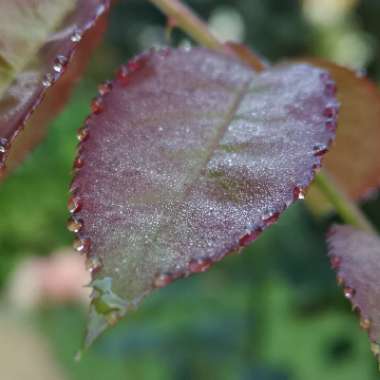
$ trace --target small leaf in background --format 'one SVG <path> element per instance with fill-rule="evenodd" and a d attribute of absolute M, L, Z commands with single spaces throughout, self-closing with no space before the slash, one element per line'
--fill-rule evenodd
<path fill-rule="evenodd" d="M 233 58 L 199 48 L 191 50 L 165 50 L 143 54 L 121 67 L 116 80 L 100 85 L 100 96 L 94 99 L 92 106 L 93 112 L 77 135 L 81 142 L 74 167 L 78 170 L 71 187 L 72 195 L 68 206 L 73 215 L 68 227 L 78 235 L 74 244 L 77 251 L 87 254 L 89 269 L 94 273 L 94 291 L 87 345 L 109 324 L 113 324 L 153 289 L 164 287 L 174 280 L 207 270 L 215 262 L 253 241 L 264 229 L 273 224 L 289 205 L 301 198 L 335 135 L 335 128 L 328 128 L 338 112 L 336 98 L 326 91 L 332 80 L 325 71 L 306 65 L 282 65 L 257 74 Z"/>
<path fill-rule="evenodd" d="M 337 97 L 341 104 L 339 115 L 336 143 L 324 160 L 324 166 L 353 200 L 362 199 L 380 187 L 380 167 L 379 152 L 380 130 L 380 92 L 376 85 L 366 78 L 362 77 L 357 73 L 349 69 L 324 60 L 316 59 L 308 59 L 307 62 L 328 70 L 337 84 Z M 316 187 L 312 186 L 307 197 L 309 203 L 315 211 L 323 212 L 329 210 L 330 206 L 325 201 L 323 196 Z M 336 89 L 332 83 L 330 89 L 334 94 Z"/>
<path fill-rule="evenodd" d="M 21 162 L 29 150 L 39 142 L 44 135 L 47 125 L 67 101 L 73 84 L 79 77 L 85 68 L 90 53 L 98 43 L 105 28 L 106 16 L 109 6 L 109 0 L 68 0 L 8 1 L 2 0 L 0 4 L 0 172 L 2 177 Z"/>
<path fill-rule="evenodd" d="M 368 331 L 372 344 L 372 350 L 380 363 L 380 306 L 379 302 L 380 298 L 380 240 L 378 236 L 358 230 L 350 226 L 334 226 L 331 230 L 328 240 L 329 246 L 329 255 L 331 259 L 332 268 L 336 270 L 338 281 L 344 288 L 345 297 L 351 301 L 354 309 L 358 310 L 361 319 L 360 323 L 363 328 Z"/>

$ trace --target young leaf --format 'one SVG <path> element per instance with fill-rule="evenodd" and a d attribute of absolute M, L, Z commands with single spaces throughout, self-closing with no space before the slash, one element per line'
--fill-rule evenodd
<path fill-rule="evenodd" d="M 353 200 L 359 200 L 380 187 L 380 162 L 378 154 L 380 135 L 380 93 L 376 85 L 348 68 L 342 67 L 330 62 L 317 59 L 310 59 L 306 61 L 327 70 L 328 70 L 337 84 L 337 96 L 341 104 L 336 143 L 326 157 L 324 163 L 329 173 L 333 175 L 337 182 Z M 323 196 L 312 186 L 307 198 L 317 210 L 324 211 L 329 207 L 324 201 Z M 335 85 L 331 83 L 330 89 L 333 94 L 336 90 Z"/>
<path fill-rule="evenodd" d="M 176 279 L 207 270 L 213 263 L 255 239 L 265 228 L 274 223 L 285 208 L 302 196 L 335 134 L 328 126 L 337 114 L 337 101 L 325 91 L 331 80 L 325 71 L 306 65 L 282 65 L 258 74 L 233 58 L 199 48 L 190 50 L 166 50 L 144 54 L 121 67 L 116 79 L 99 87 L 101 95 L 92 104 L 93 113 L 79 132 L 80 145 L 75 165 L 77 172 L 71 187 L 72 195 L 68 206 L 73 215 L 68 227 L 78 234 L 75 246 L 78 251 L 87 253 L 89 269 L 94 273 L 94 289 L 87 345 L 109 324 L 113 323 L 155 288 L 161 288 Z"/>
<path fill-rule="evenodd" d="M 336 270 L 339 283 L 344 286 L 344 295 L 351 301 L 353 308 L 359 311 L 361 319 L 361 326 L 368 331 L 372 344 L 372 350 L 380 363 L 380 240 L 378 236 L 365 232 L 357 230 L 350 226 L 334 226 L 331 230 L 328 240 L 329 246 L 329 255 L 331 259 L 332 267 Z"/>
<path fill-rule="evenodd" d="M 105 28 L 106 16 L 109 6 L 109 0 L 44 0 L 24 1 L 0 1 L 0 177 L 5 175 L 5 162 L 7 166 L 7 172 L 16 166 L 26 154 L 43 136 L 48 123 L 57 113 L 66 102 L 73 84 L 83 71 L 90 53 L 99 41 Z"/>

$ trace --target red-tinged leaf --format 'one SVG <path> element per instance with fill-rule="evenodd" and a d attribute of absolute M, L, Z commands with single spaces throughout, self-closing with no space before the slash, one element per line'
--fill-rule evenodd
<path fill-rule="evenodd" d="M 336 143 L 326 157 L 324 163 L 329 173 L 333 175 L 338 183 L 353 200 L 359 200 L 368 195 L 380 186 L 380 161 L 379 157 L 380 125 L 380 91 L 375 84 L 353 71 L 330 62 L 317 59 L 308 59 L 307 62 L 328 70 L 337 84 L 337 95 L 341 105 Z M 329 209 L 329 205 L 325 202 L 323 197 L 316 188 L 312 187 L 307 197 L 316 210 L 324 211 Z M 329 87 L 330 92 L 335 94 L 336 88 L 333 81 Z"/>
<path fill-rule="evenodd" d="M 93 114 L 78 135 L 81 141 L 75 165 L 77 173 L 71 187 L 73 194 L 68 206 L 73 215 L 68 227 L 78 235 L 75 246 L 78 251 L 87 253 L 90 267 L 94 274 L 94 289 L 87 345 L 109 324 L 113 323 L 155 288 L 160 288 L 179 278 L 204 271 L 227 254 L 254 240 L 265 228 L 274 223 L 287 206 L 302 197 L 334 135 L 334 131 L 326 128 L 331 112 L 336 113 L 337 105 L 335 97 L 326 95 L 326 85 L 330 80 L 326 72 L 307 65 L 283 65 L 258 74 L 233 58 L 199 48 L 188 51 L 183 50 L 152 52 L 140 56 L 121 68 L 115 81 L 101 85 L 101 95 L 93 101 Z"/>
<path fill-rule="evenodd" d="M 38 143 L 44 135 L 48 124 L 56 115 L 68 99 L 71 88 L 84 70 L 90 54 L 99 41 L 104 30 L 110 0 L 56 0 L 12 1 L 0 0 L 0 171 L 3 176 L 20 163 L 30 149 Z"/>
<path fill-rule="evenodd" d="M 338 283 L 343 286 L 345 295 L 351 302 L 353 306 L 360 314 L 362 328 L 368 331 L 372 344 L 372 350 L 380 363 L 380 238 L 374 234 L 361 231 L 349 226 L 334 226 L 331 230 L 328 240 L 329 246 L 329 254 L 332 266 L 337 272 Z"/>

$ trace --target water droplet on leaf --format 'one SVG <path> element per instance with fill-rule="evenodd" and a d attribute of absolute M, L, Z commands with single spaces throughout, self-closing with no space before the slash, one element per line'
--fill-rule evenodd
<path fill-rule="evenodd" d="M 370 319 L 366 318 L 361 318 L 360 320 L 360 324 L 361 328 L 365 330 L 369 330 L 370 326 L 371 328 L 371 323 Z"/>
<path fill-rule="evenodd" d="M 103 110 L 103 101 L 101 97 L 97 97 L 92 101 L 91 106 L 92 112 L 95 114 L 100 114 Z"/>
<path fill-rule="evenodd" d="M 90 244 L 90 240 L 86 238 L 76 238 L 73 243 L 73 246 L 74 250 L 80 253 L 87 253 L 89 252 Z"/>
<path fill-rule="evenodd" d="M 262 219 L 266 226 L 269 226 L 275 223 L 278 219 L 280 214 L 277 212 L 273 212 L 266 214 L 262 216 Z"/>
<path fill-rule="evenodd" d="M 168 285 L 172 282 L 172 277 L 168 274 L 160 274 L 155 278 L 154 285 L 157 288 L 162 288 Z"/>
<path fill-rule="evenodd" d="M 81 209 L 81 203 L 79 197 L 75 196 L 71 196 L 68 202 L 68 209 L 71 214 L 73 214 L 77 212 Z"/>
<path fill-rule="evenodd" d="M 8 140 L 5 138 L 0 138 L 0 154 L 2 154 L 6 153 L 7 148 L 8 144 Z"/>
<path fill-rule="evenodd" d="M 317 156 L 321 156 L 325 154 L 328 150 L 328 147 L 326 145 L 322 144 L 317 144 L 313 146 L 314 155 Z"/>
<path fill-rule="evenodd" d="M 98 90 L 99 94 L 102 96 L 103 96 L 110 92 L 112 88 L 112 83 L 111 81 L 107 81 L 99 85 Z"/>
<path fill-rule="evenodd" d="M 69 219 L 67 225 L 68 230 L 72 232 L 77 233 L 79 232 L 83 225 L 82 221 L 76 219 L 76 218 L 73 217 Z"/>
<path fill-rule="evenodd" d="M 44 76 L 44 77 L 42 81 L 42 85 L 45 87 L 49 87 L 51 86 L 53 82 L 53 78 L 52 74 L 48 73 Z"/>
<path fill-rule="evenodd" d="M 71 39 L 72 42 L 79 42 L 82 38 L 82 33 L 78 30 L 76 30 L 72 35 L 70 39 Z"/>
<path fill-rule="evenodd" d="M 86 262 L 86 266 L 87 270 L 91 273 L 93 273 L 101 269 L 102 265 L 103 265 L 102 262 L 101 258 L 96 256 L 92 256 L 92 257 L 87 258 Z"/>
<path fill-rule="evenodd" d="M 197 260 L 192 260 L 189 264 L 189 270 L 193 273 L 199 273 L 204 272 L 208 270 L 212 264 L 212 261 L 209 259 L 199 259 Z"/>
<path fill-rule="evenodd" d="M 240 246 L 244 247 L 248 246 L 248 245 L 259 237 L 262 231 L 261 229 L 256 229 L 256 230 L 243 236 L 240 240 L 239 243 Z"/>
<path fill-rule="evenodd" d="M 73 165 L 74 169 L 79 169 L 83 167 L 84 163 L 84 162 L 83 158 L 79 156 L 79 157 L 76 158 Z"/>
<path fill-rule="evenodd" d="M 305 198 L 305 190 L 302 188 L 297 186 L 297 187 L 294 188 L 293 195 L 294 200 L 304 200 Z"/>
<path fill-rule="evenodd" d="M 78 140 L 81 142 L 85 141 L 89 134 L 89 128 L 85 126 L 78 129 L 77 136 Z"/>
<path fill-rule="evenodd" d="M 344 294 L 347 299 L 352 299 L 355 294 L 355 290 L 353 288 L 349 287 L 345 287 L 344 290 Z"/>

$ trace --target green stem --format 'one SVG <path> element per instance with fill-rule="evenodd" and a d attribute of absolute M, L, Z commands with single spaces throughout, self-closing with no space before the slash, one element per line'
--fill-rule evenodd
<path fill-rule="evenodd" d="M 219 51 L 225 51 L 225 47 L 209 30 L 206 24 L 188 7 L 179 0 L 148 0 L 157 7 L 168 17 L 174 20 L 176 25 L 184 31 L 198 43 L 208 48 Z"/>
<path fill-rule="evenodd" d="M 349 199 L 345 193 L 334 180 L 326 171 L 322 171 L 316 175 L 315 183 L 326 198 L 335 208 L 337 212 L 345 223 L 352 225 L 358 228 L 372 233 L 376 233 L 375 229 L 357 205 Z"/>
<path fill-rule="evenodd" d="M 188 7 L 179 0 L 148 0 L 157 7 L 168 17 L 174 20 L 175 24 L 200 44 L 206 47 L 214 50 L 227 52 L 230 50 L 210 32 L 206 24 Z M 326 172 L 321 172 L 316 177 L 315 182 L 328 201 L 333 205 L 344 222 L 366 231 L 375 232 L 375 229 L 358 207 L 349 199 L 345 193 L 333 180 Z M 260 62 L 260 60 L 257 56 L 257 61 Z"/>

